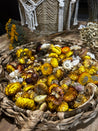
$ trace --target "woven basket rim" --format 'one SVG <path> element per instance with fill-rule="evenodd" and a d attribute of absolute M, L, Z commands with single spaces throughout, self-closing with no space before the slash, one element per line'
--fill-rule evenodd
<path fill-rule="evenodd" d="M 9 99 L 4 93 L 4 89 L 5 85 L 3 80 L 0 85 L 0 91 L 1 89 L 0 96 L 0 111 L 7 115 L 7 116 L 12 117 L 15 119 L 15 123 L 20 126 L 23 131 L 26 129 L 27 129 L 31 130 L 36 128 L 36 129 L 40 129 L 39 125 L 38 124 L 40 122 L 42 125 L 46 125 L 47 129 L 52 129 L 52 127 L 57 130 L 66 130 L 71 128 L 81 123 L 85 123 L 96 117 L 98 113 L 98 96 L 93 98 L 94 99 L 82 107 L 77 108 L 71 111 L 66 112 L 62 112 L 52 113 L 49 111 L 44 112 L 39 110 L 32 111 L 24 109 L 22 109 L 18 107 L 10 100 Z M 17 47 L 14 49 L 10 51 L 8 51 L 8 55 L 10 55 L 16 51 L 18 49 L 22 47 L 23 48 L 33 48 L 31 47 L 35 48 L 36 47 L 34 43 L 31 42 L 21 46 Z M 36 121 L 36 123 L 34 123 L 34 118 Z M 30 121 L 32 124 L 29 125 Z M 37 116 L 38 112 L 40 114 Z M 44 128 L 45 127 L 41 128 L 44 129 Z M 78 120 L 78 124 L 77 122 Z"/>

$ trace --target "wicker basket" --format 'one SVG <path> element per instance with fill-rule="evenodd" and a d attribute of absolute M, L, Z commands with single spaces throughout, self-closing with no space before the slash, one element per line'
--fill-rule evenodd
<path fill-rule="evenodd" d="M 52 130 L 56 131 L 61 130 L 69 130 L 79 124 L 87 123 L 88 122 L 92 119 L 96 117 L 98 113 L 98 105 L 97 107 L 98 101 L 98 95 L 94 95 L 94 97 L 86 104 L 69 112 L 62 112 L 52 113 L 49 111 L 44 112 L 39 110 L 33 111 L 22 109 L 18 107 L 10 100 L 9 99 L 4 93 L 5 86 L 7 85 L 7 80 L 8 82 L 6 71 L 1 67 L 3 67 L 9 62 L 12 60 L 12 56 L 13 52 L 15 54 L 16 49 L 18 49 L 21 47 L 17 47 L 17 48 L 9 52 L 10 51 L 6 51 L 6 53 L 4 56 L 4 51 L 0 61 L 0 83 L 1 81 L 0 88 L 0 113 L 3 113 L 10 117 L 14 118 L 16 124 L 20 127 L 22 131 L 27 131 L 34 130 L 38 131 L 49 130 L 53 131 Z M 36 48 L 36 45 L 32 43 L 30 43 L 28 44 L 20 46 L 24 48 L 28 48 L 32 49 Z"/>
<path fill-rule="evenodd" d="M 38 32 L 39 30 L 41 34 L 49 34 L 59 32 L 64 30 L 65 29 L 66 29 L 67 24 L 68 20 L 69 8 L 69 2 L 71 1 L 67 0 L 62 1 L 64 5 L 63 6 L 61 5 L 60 4 L 59 0 L 42 0 L 44 1 L 40 3 L 36 8 L 36 13 L 38 25 L 36 28 Z M 23 4 L 20 4 L 20 8 L 23 15 L 24 18 L 25 16 L 25 14 L 24 9 L 22 5 Z M 40 1 L 41 0 L 31 0 L 36 3 Z M 72 14 L 74 10 L 74 3 L 72 6 Z"/>

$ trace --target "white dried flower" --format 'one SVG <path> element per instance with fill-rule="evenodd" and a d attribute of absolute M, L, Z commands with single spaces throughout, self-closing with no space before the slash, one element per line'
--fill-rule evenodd
<path fill-rule="evenodd" d="M 45 49 L 49 49 L 50 48 L 50 44 L 48 42 L 47 44 L 45 43 L 41 45 L 41 50 Z"/>
<path fill-rule="evenodd" d="M 21 84 L 23 82 L 23 78 L 19 78 L 18 80 Z"/>
<path fill-rule="evenodd" d="M 75 66 L 79 64 L 80 60 L 78 59 L 72 61 L 72 66 Z"/>
<path fill-rule="evenodd" d="M 17 76 L 19 76 L 19 70 L 16 70 L 12 72 L 8 75 L 13 78 Z"/>
<path fill-rule="evenodd" d="M 75 66 L 79 64 L 80 63 L 80 59 L 82 59 L 78 56 L 75 57 L 73 54 L 72 59 L 73 57 L 72 66 Z"/>
<path fill-rule="evenodd" d="M 62 47 L 59 45 L 55 45 L 53 46 Z"/>
<path fill-rule="evenodd" d="M 13 79 L 9 81 L 12 83 L 18 82 L 22 83 L 23 82 L 23 78 L 14 77 L 16 78 Z"/>
<path fill-rule="evenodd" d="M 80 59 L 78 60 L 82 59 L 78 56 L 75 57 L 74 55 L 72 56 L 73 60 Z"/>
<path fill-rule="evenodd" d="M 67 70 L 71 70 L 73 66 L 72 65 L 71 61 L 69 60 L 67 60 L 63 62 L 63 68 Z"/>
<path fill-rule="evenodd" d="M 95 55 L 93 53 L 89 52 L 87 52 L 88 57 L 89 56 L 93 59 L 95 59 Z"/>

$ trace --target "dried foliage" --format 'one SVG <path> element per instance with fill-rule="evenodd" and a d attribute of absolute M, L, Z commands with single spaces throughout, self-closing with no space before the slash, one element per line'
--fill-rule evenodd
<path fill-rule="evenodd" d="M 89 22 L 86 27 L 85 27 L 80 30 L 80 34 L 82 41 L 88 45 L 88 46 L 91 45 L 97 47 L 98 47 L 98 24 L 96 23 Z"/>
<path fill-rule="evenodd" d="M 8 37 L 10 40 L 9 48 L 10 50 L 25 43 L 25 35 L 23 27 L 20 25 L 19 26 L 19 22 L 15 20 L 11 19 L 9 19 L 5 26 L 6 32 L 8 35 Z"/>

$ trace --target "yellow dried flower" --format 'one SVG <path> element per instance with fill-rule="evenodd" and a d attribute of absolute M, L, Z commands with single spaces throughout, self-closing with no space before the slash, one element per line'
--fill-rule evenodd
<path fill-rule="evenodd" d="M 21 97 L 26 98 L 30 98 L 30 94 L 27 92 L 23 92 L 21 96 Z"/>
<path fill-rule="evenodd" d="M 61 69 L 58 69 L 55 74 L 56 78 L 61 79 L 62 78 L 64 73 L 63 72 Z"/>
<path fill-rule="evenodd" d="M 72 54 L 73 56 L 73 51 L 70 51 L 66 53 L 66 56 L 67 58 L 71 56 Z"/>
<path fill-rule="evenodd" d="M 68 89 L 68 85 L 64 84 L 61 85 L 61 86 L 64 91 L 66 91 Z"/>
<path fill-rule="evenodd" d="M 50 64 L 51 62 L 51 64 L 54 68 L 58 67 L 58 60 L 56 58 L 52 58 Z"/>
<path fill-rule="evenodd" d="M 8 72 L 11 72 L 15 70 L 15 69 L 12 65 L 8 64 L 7 64 L 6 68 Z"/>
<path fill-rule="evenodd" d="M 51 85 L 53 80 L 57 80 L 57 79 L 54 75 L 50 75 L 49 77 L 48 75 L 47 84 L 50 86 Z"/>
<path fill-rule="evenodd" d="M 47 78 L 45 77 L 46 78 L 42 78 L 37 81 L 37 84 L 42 83 L 46 83 L 47 82 Z"/>
<path fill-rule="evenodd" d="M 34 99 L 34 98 L 36 95 L 37 94 L 33 91 L 32 91 L 28 94 L 30 94 L 30 99 Z"/>
<path fill-rule="evenodd" d="M 57 111 L 62 112 L 63 112 L 67 111 L 69 107 L 67 103 L 66 102 L 62 102 L 61 105 L 58 106 Z"/>
<path fill-rule="evenodd" d="M 58 55 L 62 54 L 61 53 L 61 47 L 55 46 L 51 44 L 50 49 L 51 47 L 52 52 L 56 53 Z"/>
<path fill-rule="evenodd" d="M 51 53 L 50 52 L 49 57 L 53 57 L 58 58 L 58 55 L 55 53 Z"/>
<path fill-rule="evenodd" d="M 85 65 L 83 66 L 87 68 L 90 67 L 91 64 L 90 59 L 85 59 L 83 63 Z"/>
<path fill-rule="evenodd" d="M 33 61 L 34 61 L 35 57 L 34 59 L 34 56 L 30 56 L 30 60 Z"/>
<path fill-rule="evenodd" d="M 16 100 L 15 104 L 17 104 L 15 105 L 21 108 L 26 108 L 34 110 L 35 106 L 34 100 L 27 98 L 20 97 Z"/>
<path fill-rule="evenodd" d="M 45 75 L 50 75 L 52 72 L 52 66 L 48 63 L 44 63 L 41 67 L 42 74 Z"/>
<path fill-rule="evenodd" d="M 8 84 L 6 88 L 5 89 L 5 94 L 9 96 L 15 95 L 15 94 L 21 90 L 21 84 L 18 82 L 14 83 Z"/>
<path fill-rule="evenodd" d="M 29 90 L 34 88 L 34 85 L 28 85 L 22 89 L 24 90 L 22 91 L 27 92 Z"/>
<path fill-rule="evenodd" d="M 91 79 L 90 82 L 95 84 L 98 85 L 98 75 L 93 75 L 92 77 L 91 75 Z"/>
<path fill-rule="evenodd" d="M 82 73 L 85 72 L 85 67 L 84 66 L 80 66 L 78 70 L 80 75 Z"/>
<path fill-rule="evenodd" d="M 13 101 L 16 101 L 19 96 L 20 98 L 23 92 L 19 92 L 15 94 L 15 98 L 13 95 Z"/>
<path fill-rule="evenodd" d="M 38 83 L 34 86 L 34 90 L 36 94 L 41 95 L 46 94 L 48 92 L 48 88 L 46 84 L 44 83 Z"/>
<path fill-rule="evenodd" d="M 61 59 L 63 59 L 67 56 L 64 54 L 63 54 L 59 55 L 60 60 Z"/>
<path fill-rule="evenodd" d="M 59 87 L 59 85 L 54 83 L 55 84 L 51 84 L 49 88 L 49 93 L 51 93 L 53 88 L 58 87 Z"/>
<path fill-rule="evenodd" d="M 21 49 L 19 49 L 16 51 L 16 55 L 17 57 L 21 57 L 22 52 L 23 54 L 23 49 L 19 48 Z"/>
<path fill-rule="evenodd" d="M 62 62 L 69 60 L 72 61 L 74 59 L 71 57 L 69 57 L 64 59 L 63 58 Z"/>
<path fill-rule="evenodd" d="M 74 81 L 76 81 L 78 79 L 78 75 L 73 73 L 74 74 L 69 74 L 69 78 L 73 80 Z"/>
<path fill-rule="evenodd" d="M 49 102 L 48 103 L 48 108 L 51 110 L 55 110 L 57 106 L 51 101 Z"/>
<path fill-rule="evenodd" d="M 25 54 L 28 54 L 29 53 L 29 49 L 28 48 L 24 48 L 24 50 L 23 50 Z"/>
<path fill-rule="evenodd" d="M 34 70 L 37 71 L 41 70 L 41 66 L 36 66 L 35 65 Z"/>
<path fill-rule="evenodd" d="M 25 59 L 24 58 L 20 58 L 19 60 L 18 58 L 19 63 L 21 64 L 25 64 Z"/>
<path fill-rule="evenodd" d="M 79 76 L 78 81 L 81 85 L 84 85 L 88 83 L 88 81 L 89 83 L 91 79 L 91 75 L 89 73 L 85 72 L 84 72 Z"/>
<path fill-rule="evenodd" d="M 89 70 L 89 74 L 93 75 L 94 73 L 95 75 L 96 71 L 94 68 L 90 68 Z"/>
<path fill-rule="evenodd" d="M 26 81 L 23 81 L 22 84 L 22 86 L 26 86 L 27 85 Z"/>
<path fill-rule="evenodd" d="M 29 52 L 27 54 L 28 57 L 31 57 L 32 55 L 32 51 L 30 49 Z"/>
<path fill-rule="evenodd" d="M 77 96 L 77 100 L 79 99 L 79 101 L 77 101 L 74 102 L 74 108 L 76 108 L 80 106 L 86 102 L 87 100 L 86 96 L 82 95 L 84 94 L 80 94 Z"/>
<path fill-rule="evenodd" d="M 83 57 L 84 61 L 86 59 L 91 59 L 91 57 L 89 56 L 85 56 Z"/>

